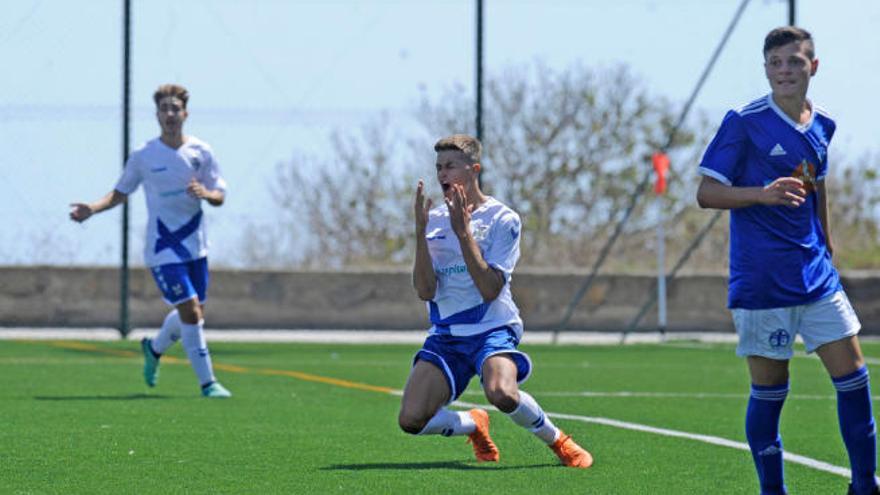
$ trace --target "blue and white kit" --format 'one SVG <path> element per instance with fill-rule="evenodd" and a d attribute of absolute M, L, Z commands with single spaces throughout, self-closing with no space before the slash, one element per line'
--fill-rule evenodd
<path fill-rule="evenodd" d="M 791 359 L 794 339 L 800 333 L 810 353 L 821 345 L 858 333 L 860 324 L 842 288 L 839 275 L 832 262 L 819 216 L 818 187 L 828 170 L 827 150 L 835 129 L 835 123 L 823 110 L 813 105 L 810 120 L 803 124 L 796 123 L 780 109 L 771 96 L 767 95 L 739 109 L 728 112 L 720 128 L 705 153 L 700 168 L 702 174 L 732 187 L 764 187 L 780 177 L 795 177 L 802 180 L 807 194 L 804 203 L 798 207 L 754 205 L 730 210 L 730 272 L 728 304 L 732 311 L 739 338 L 737 354 L 741 356 L 757 355 L 775 359 Z"/>
<path fill-rule="evenodd" d="M 432 325 L 425 343 L 414 359 L 414 363 L 421 359 L 433 363 L 443 372 L 450 389 L 450 402 L 456 399 L 465 389 L 471 378 L 482 373 L 482 366 L 486 359 L 499 354 L 509 355 L 517 367 L 517 380 L 520 384 L 530 376 L 532 366 L 529 357 L 516 349 L 523 332 L 522 322 L 510 291 L 512 273 L 520 254 L 519 247 L 521 224 L 519 216 L 512 210 L 489 196 L 471 215 L 470 229 L 486 262 L 504 275 L 505 283 L 497 298 L 489 302 L 484 301 L 465 264 L 458 238 L 452 230 L 448 208 L 445 204 L 431 210 L 426 228 L 426 239 L 437 281 L 437 289 L 434 299 L 426 303 Z"/>
<path fill-rule="evenodd" d="M 165 301 L 173 306 L 196 296 L 201 303 L 205 302 L 208 283 L 207 255 L 208 249 L 201 199 L 193 197 L 186 192 L 189 182 L 194 178 L 210 190 L 227 190 L 210 146 L 191 135 L 179 149 L 170 148 L 158 138 L 149 141 L 130 155 L 123 173 L 115 187 L 117 191 L 129 196 L 143 183 L 148 215 L 144 251 L 144 262 L 150 268 Z"/>
<path fill-rule="evenodd" d="M 174 149 L 165 144 L 158 138 L 149 141 L 131 154 L 121 177 L 114 188 L 118 191 L 129 196 L 143 183 L 148 215 L 144 252 L 144 262 L 148 267 L 190 261 L 207 256 L 208 247 L 200 199 L 191 196 L 185 191 L 191 179 L 195 178 L 210 190 L 227 190 L 210 146 L 191 135 L 180 148 Z"/>
<path fill-rule="evenodd" d="M 486 262 L 504 275 L 505 284 L 497 298 L 490 302 L 485 302 L 467 270 L 458 239 L 451 227 L 449 212 L 445 204 L 431 210 L 426 228 L 426 238 L 437 280 L 437 289 L 434 299 L 427 302 L 432 334 L 448 334 L 458 336 L 476 335 L 491 329 L 508 326 L 521 338 L 522 322 L 510 291 L 510 281 L 513 269 L 519 257 L 520 218 L 515 212 L 491 196 L 471 214 L 471 231 Z"/>

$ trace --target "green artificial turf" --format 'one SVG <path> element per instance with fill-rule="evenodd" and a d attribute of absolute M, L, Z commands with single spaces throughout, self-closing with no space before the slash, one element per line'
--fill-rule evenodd
<path fill-rule="evenodd" d="M 402 389 L 416 345 L 210 344 L 218 377 L 235 395 L 227 401 L 200 398 L 197 382 L 178 346 L 163 359 L 158 387 L 151 389 L 142 383 L 140 347 L 134 342 L 44 342 L 4 341 L 0 343 L 0 493 L 460 493 L 751 494 L 759 492 L 750 454 L 744 450 L 595 423 L 589 418 L 603 418 L 744 442 L 744 414 L 749 384 L 744 362 L 734 356 L 732 346 L 682 342 L 657 345 L 605 346 L 522 346 L 534 362 L 534 373 L 524 386 L 548 412 L 576 416 L 553 421 L 593 453 L 596 465 L 586 471 L 561 467 L 549 448 L 497 411 L 491 412 L 492 434 L 501 452 L 501 462 L 489 465 L 476 463 L 464 437 L 415 437 L 400 432 L 396 420 L 400 398 L 392 391 Z M 838 433 L 834 389 L 817 359 L 802 356 L 793 359 L 791 391 L 783 412 L 782 431 L 787 451 L 838 466 L 849 465 Z M 845 494 L 846 477 L 786 462 L 787 483 L 792 494 Z M 461 401 L 486 404 L 475 379 Z M 880 344 L 863 344 L 868 358 L 880 355 Z"/>

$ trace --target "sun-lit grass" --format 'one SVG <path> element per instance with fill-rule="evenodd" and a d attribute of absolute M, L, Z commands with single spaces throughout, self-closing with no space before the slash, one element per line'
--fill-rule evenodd
<path fill-rule="evenodd" d="M 491 413 L 493 435 L 502 453 L 500 464 L 476 464 L 463 437 L 412 437 L 401 432 L 395 423 L 400 397 L 385 390 L 402 388 L 416 345 L 211 344 L 220 379 L 235 395 L 230 401 L 201 399 L 194 376 L 178 347 L 162 365 L 159 386 L 150 390 L 142 383 L 139 347 L 133 342 L 66 343 L 5 341 L 0 346 L 0 493 L 472 493 L 483 490 L 507 493 L 687 494 L 696 493 L 752 494 L 758 490 L 749 452 L 683 439 L 621 429 L 574 419 L 556 419 L 556 423 L 595 454 L 596 465 L 587 471 L 560 467 L 548 448 L 496 411 Z M 523 346 L 533 359 L 536 371 L 523 388 L 529 390 L 549 412 L 614 419 L 744 442 L 743 417 L 749 383 L 743 362 L 733 355 L 732 346 L 674 343 L 665 345 L 586 347 Z M 792 361 L 792 389 L 783 414 L 783 433 L 788 451 L 840 466 L 848 465 L 837 428 L 833 387 L 816 359 L 799 357 Z M 785 465 L 791 493 L 844 493 L 847 479 L 796 464 Z M 462 401 L 486 403 L 475 380 Z M 864 344 L 868 356 L 880 356 L 880 344 Z"/>

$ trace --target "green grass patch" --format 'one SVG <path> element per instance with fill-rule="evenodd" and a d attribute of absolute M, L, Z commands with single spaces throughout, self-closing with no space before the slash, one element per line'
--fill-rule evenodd
<path fill-rule="evenodd" d="M 235 395 L 230 401 L 201 399 L 193 372 L 185 362 L 163 362 L 158 387 L 149 390 L 142 381 L 139 348 L 135 342 L 83 343 L 79 350 L 50 342 L 4 341 L 0 346 L 0 493 L 422 493 L 469 493 L 489 489 L 502 493 L 691 494 L 756 494 L 757 483 L 749 452 L 688 440 L 566 419 L 554 421 L 594 454 L 597 464 L 589 470 L 564 469 L 541 442 L 497 412 L 491 412 L 493 436 L 501 451 L 500 464 L 476 464 L 464 437 L 412 437 L 401 432 L 395 424 L 400 397 L 382 391 L 348 387 L 345 382 L 402 389 L 416 345 L 211 344 L 215 364 L 238 368 L 217 370 L 218 377 Z M 744 414 L 749 384 L 745 364 L 733 355 L 732 345 L 673 344 L 600 347 L 524 346 L 536 366 L 525 386 L 549 412 L 607 418 L 744 442 Z M 788 451 L 840 466 L 848 465 L 837 427 L 833 386 L 816 358 L 793 359 L 791 392 L 783 413 L 783 434 Z M 792 493 L 845 493 L 846 478 L 787 462 L 787 482 Z M 335 379 L 336 384 L 274 373 L 275 369 Z M 485 403 L 475 379 L 462 401 Z M 880 356 L 879 344 L 863 344 L 867 356 Z M 185 360 L 179 346 L 168 355 Z"/>

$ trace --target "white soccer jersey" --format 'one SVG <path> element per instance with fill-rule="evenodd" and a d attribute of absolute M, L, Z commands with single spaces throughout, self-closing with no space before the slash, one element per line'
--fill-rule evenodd
<path fill-rule="evenodd" d="M 145 264 L 149 267 L 193 260 L 207 256 L 207 243 L 200 199 L 193 197 L 185 192 L 190 181 L 193 177 L 209 189 L 227 190 L 210 146 L 190 135 L 179 149 L 170 148 L 157 137 L 134 151 L 128 159 L 123 173 L 115 187 L 117 191 L 129 195 L 142 183 L 144 187 L 148 217 L 144 255 Z"/>
<path fill-rule="evenodd" d="M 432 327 L 429 333 L 461 336 L 474 335 L 503 326 L 510 326 L 521 338 L 522 324 L 518 309 L 512 298 L 510 287 L 512 272 L 520 254 L 519 245 L 521 222 L 517 213 L 492 197 L 488 197 L 486 201 L 472 213 L 470 228 L 486 263 L 504 273 L 505 283 L 498 297 L 490 302 L 485 302 L 467 270 L 458 239 L 452 230 L 448 208 L 445 204 L 431 210 L 426 229 L 426 239 L 437 281 L 437 289 L 434 299 L 427 302 Z"/>

